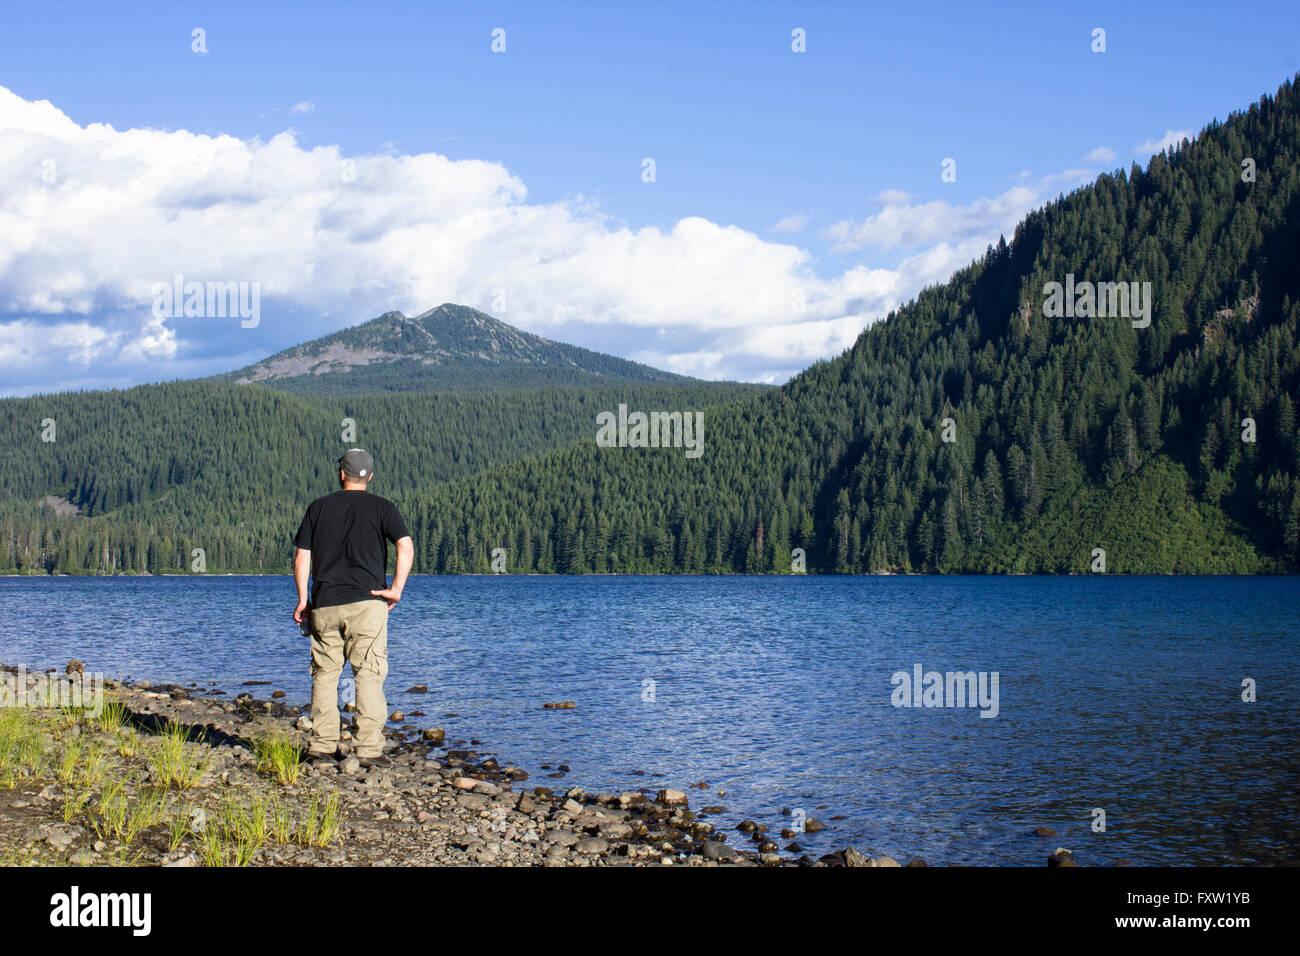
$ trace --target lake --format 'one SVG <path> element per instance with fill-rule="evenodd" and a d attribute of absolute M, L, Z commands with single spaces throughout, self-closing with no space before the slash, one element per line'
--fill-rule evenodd
<path fill-rule="evenodd" d="M 390 618 L 389 708 L 427 712 L 410 722 L 433 727 L 530 771 L 529 785 L 582 785 L 589 791 L 672 787 L 687 791 L 693 807 L 726 806 L 712 822 L 724 828 L 750 817 L 775 831 L 791 823 L 783 808 L 822 820 L 828 829 L 798 839 L 813 856 L 852 844 L 868 854 L 945 863 L 1040 865 L 1057 845 L 1073 849 L 1082 864 L 1294 864 L 1300 844 L 1300 719 L 1297 714 L 1300 577 L 1096 577 L 442 577 L 414 576 Z M 290 619 L 295 591 L 289 576 L 198 576 L 155 578 L 0 578 L 0 662 L 59 668 L 73 656 L 107 676 L 214 685 L 234 695 L 244 680 L 269 680 L 300 705 L 310 697 L 306 642 Z M 900 707 L 893 674 L 974 672 L 997 676 L 997 716 L 982 717 L 980 707 Z M 542 766 L 562 763 L 572 771 L 553 781 Z M 1254 679 L 1258 700 L 1242 701 L 1244 678 Z M 574 710 L 546 710 L 543 703 L 570 700 Z M 1105 812 L 1105 832 L 1092 830 L 1097 808 Z M 1039 825 L 1058 830 L 1057 838 L 1033 835 Z M 427 696 L 402 692 L 422 682 Z"/>

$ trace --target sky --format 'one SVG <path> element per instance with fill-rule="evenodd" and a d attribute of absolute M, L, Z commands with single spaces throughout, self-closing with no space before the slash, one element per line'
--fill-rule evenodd
<path fill-rule="evenodd" d="M 1300 72 L 1300 17 L 1296 3 L 658 2 L 80 4 L 0 2 L 0 395 L 114 387 L 219 373 L 396 308 L 413 316 L 447 301 L 470 305 L 529 332 L 698 377 L 778 383 L 849 346 L 865 327 L 982 254 L 1033 208 L 1224 119 Z M 178 277 L 185 283 L 245 283 L 251 317 L 187 313 L 158 294 Z"/>

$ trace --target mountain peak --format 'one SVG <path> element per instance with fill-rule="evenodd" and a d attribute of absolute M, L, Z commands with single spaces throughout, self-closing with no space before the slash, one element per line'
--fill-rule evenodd
<path fill-rule="evenodd" d="M 277 353 L 258 363 L 223 377 L 240 384 L 260 383 L 290 391 L 331 392 L 361 392 L 609 384 L 624 382 L 681 382 L 689 379 L 616 357 L 553 341 L 522 331 L 472 307 L 446 302 L 412 318 L 394 309 L 368 321 Z"/>

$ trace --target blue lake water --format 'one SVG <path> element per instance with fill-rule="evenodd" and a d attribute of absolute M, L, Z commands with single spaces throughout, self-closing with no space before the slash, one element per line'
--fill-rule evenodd
<path fill-rule="evenodd" d="M 750 817 L 776 830 L 790 823 L 781 808 L 801 810 L 829 826 L 798 841 L 814 855 L 852 844 L 869 854 L 944 863 L 1040 865 L 1056 846 L 1070 847 L 1084 864 L 1279 864 L 1300 859 L 1300 654 L 1300 577 L 440 577 L 418 576 L 390 618 L 389 707 L 427 712 L 412 723 L 447 728 L 448 741 L 478 739 L 476 750 L 525 767 L 536 785 L 580 784 L 592 791 L 671 787 L 687 790 L 693 806 L 723 804 L 722 827 Z M 248 679 L 270 680 L 298 705 L 310 697 L 306 642 L 290 619 L 294 590 L 289 577 L 0 578 L 0 662 L 60 666 L 73 656 L 108 676 L 215 685 L 233 693 Z M 990 720 L 973 708 L 899 708 L 891 703 L 893 673 L 924 670 L 998 672 L 1000 713 Z M 1258 701 L 1242 702 L 1242 679 L 1256 680 Z M 572 768 L 561 781 L 550 780 L 542 763 Z M 1106 832 L 1092 830 L 1094 807 L 1106 812 Z M 575 710 L 544 710 L 544 702 L 575 700 Z M 1055 839 L 1033 836 L 1037 825 L 1057 829 Z M 427 696 L 402 693 L 417 682 L 429 685 Z"/>

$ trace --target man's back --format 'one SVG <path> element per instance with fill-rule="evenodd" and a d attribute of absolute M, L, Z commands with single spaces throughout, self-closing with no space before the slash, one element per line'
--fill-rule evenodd
<path fill-rule="evenodd" d="M 341 490 L 317 499 L 309 505 L 294 542 L 297 547 L 311 552 L 313 590 L 311 603 L 313 607 L 331 607 L 361 601 L 383 601 L 370 592 L 385 589 L 387 544 L 409 536 L 402 518 L 393 502 L 364 490 Z"/>

